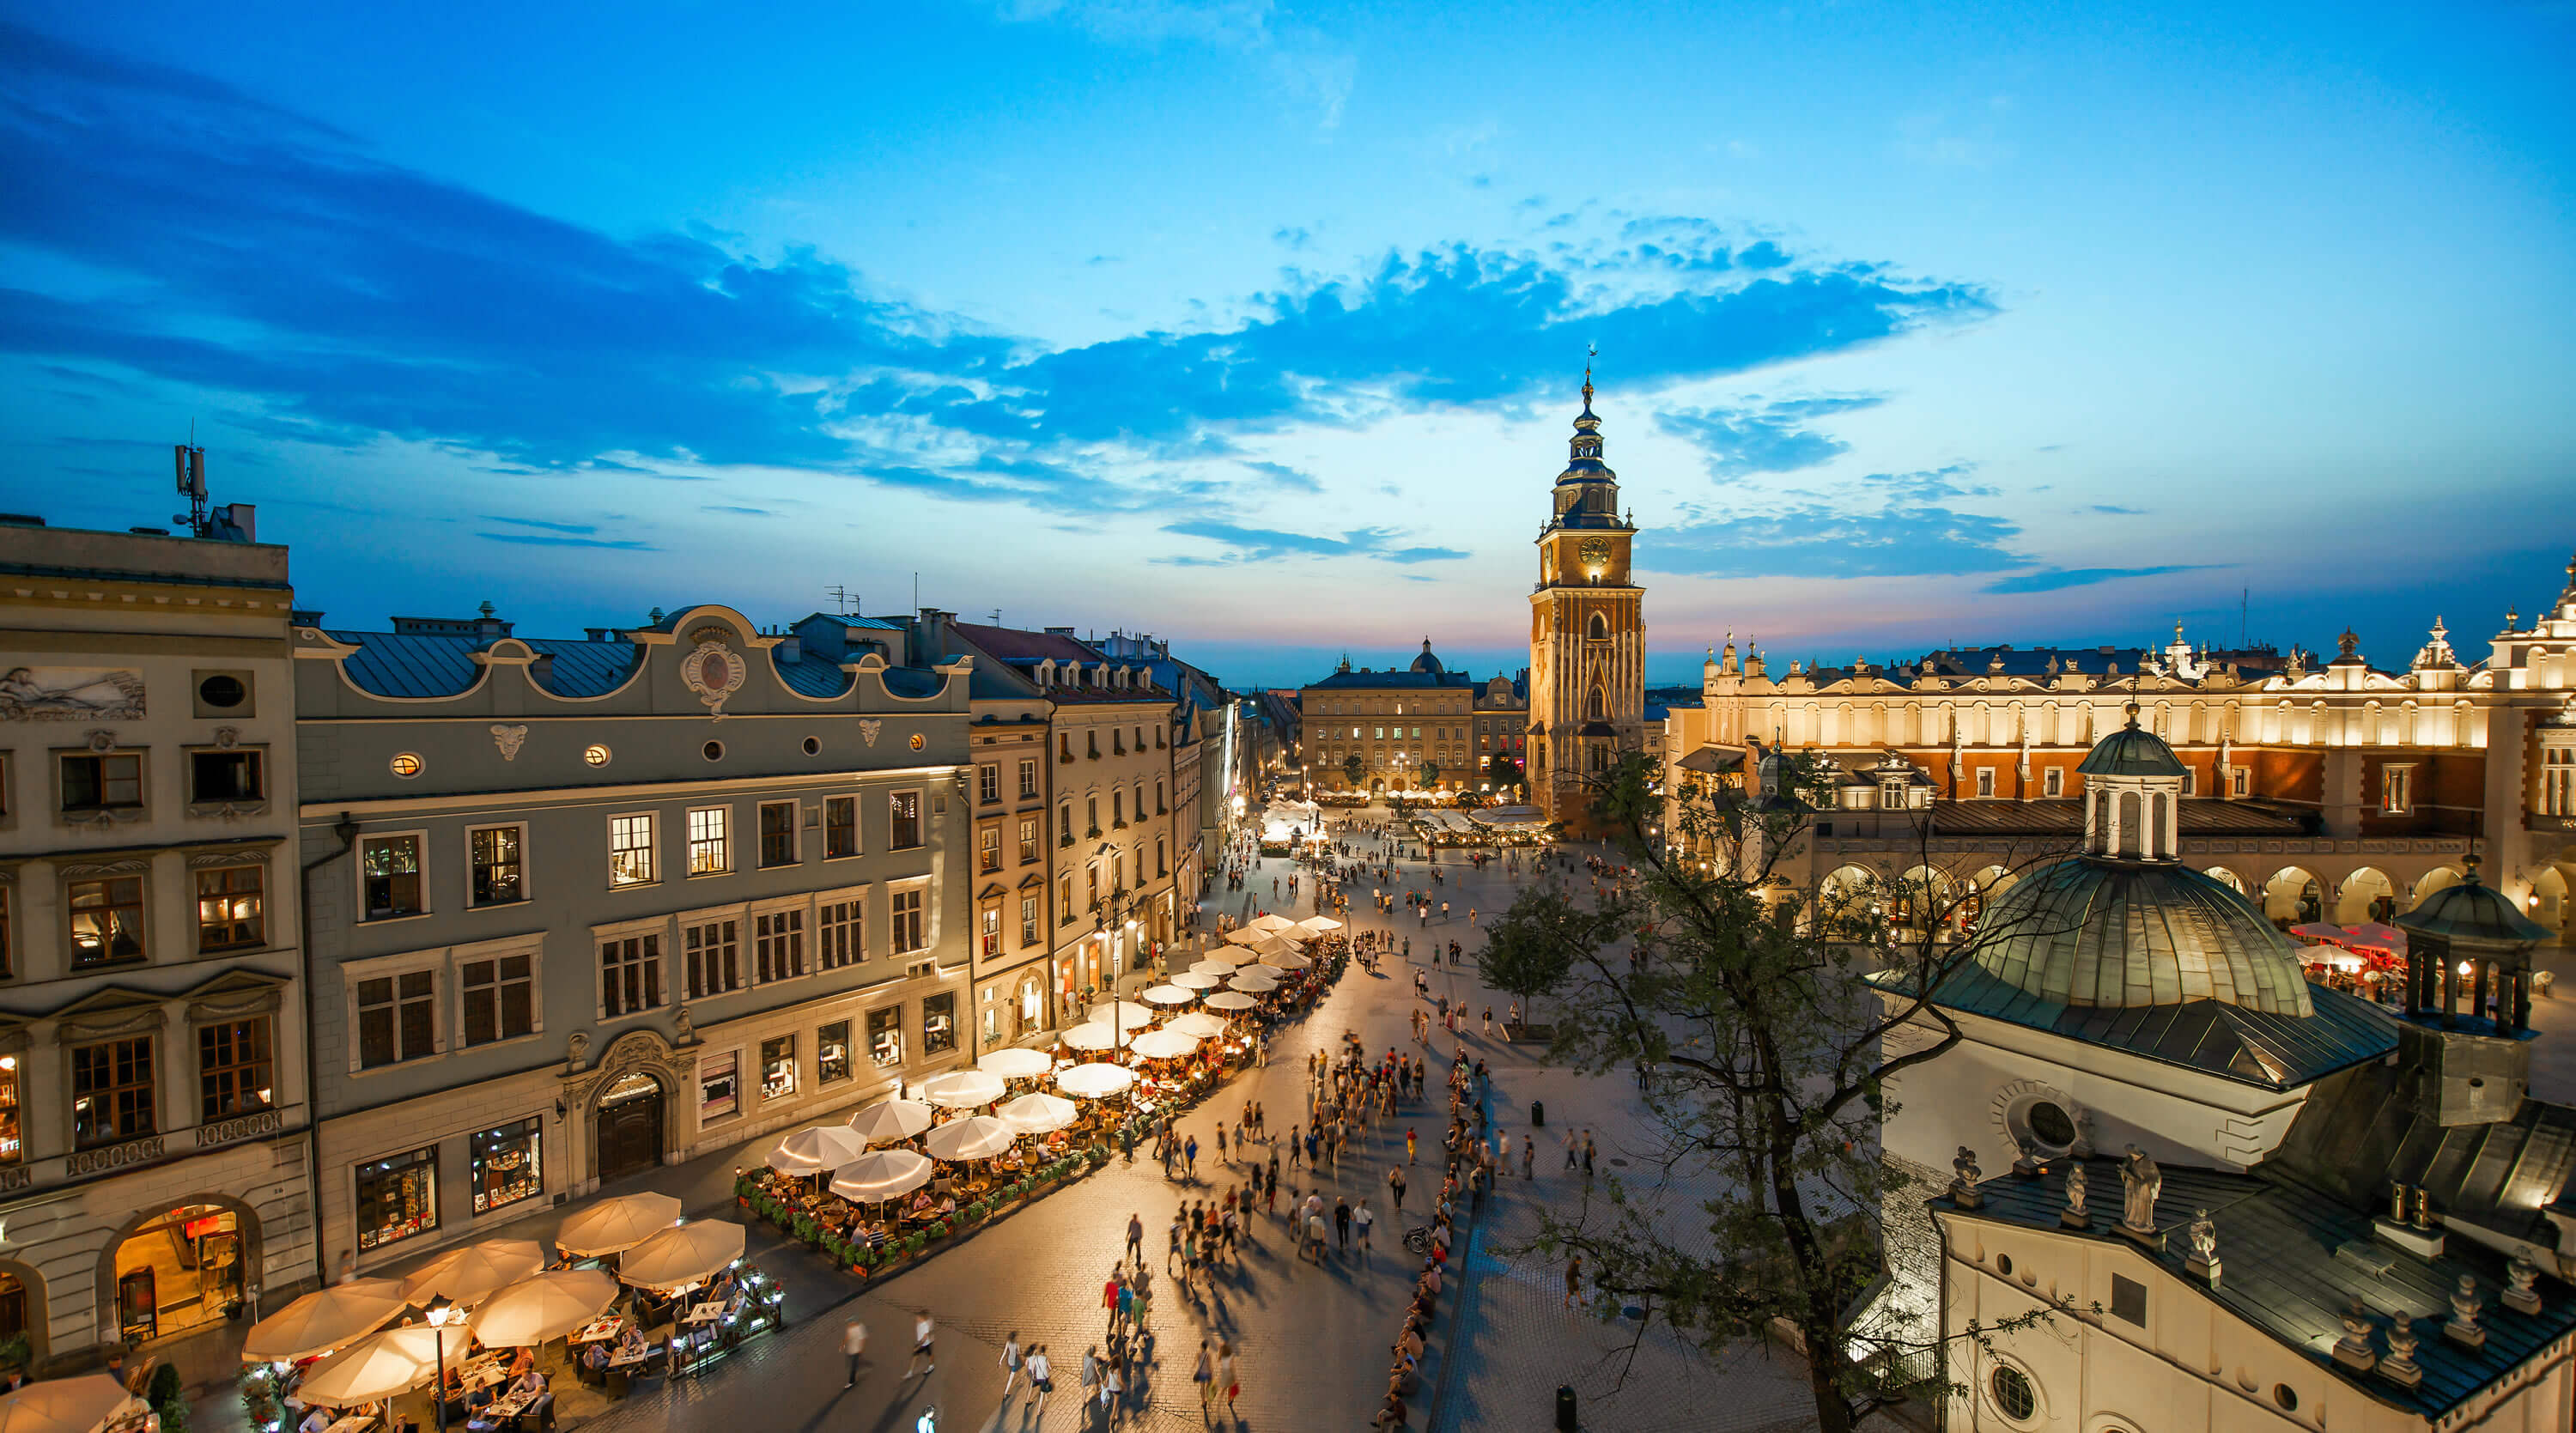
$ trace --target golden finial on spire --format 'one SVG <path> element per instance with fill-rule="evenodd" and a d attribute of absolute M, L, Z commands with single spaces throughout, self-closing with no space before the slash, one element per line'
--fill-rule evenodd
<path fill-rule="evenodd" d="M 1587 343 L 1587 359 L 1582 390 L 1585 410 L 1589 411 L 1595 392 L 1592 380 L 1592 359 L 1597 357 L 1597 345 Z"/>

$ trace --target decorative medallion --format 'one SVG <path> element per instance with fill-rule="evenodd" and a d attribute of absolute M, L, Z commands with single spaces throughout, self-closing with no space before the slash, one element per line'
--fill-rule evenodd
<path fill-rule="evenodd" d="M 859 728 L 864 744 L 872 748 L 882 731 L 883 723 L 880 719 L 869 718 L 859 721 Z"/>
<path fill-rule="evenodd" d="M 529 729 L 525 724 L 496 724 L 489 727 L 497 748 L 506 761 L 514 761 L 523 744 Z"/>
<path fill-rule="evenodd" d="M 237 728 L 229 726 L 217 727 L 213 733 L 215 746 L 220 749 L 233 749 L 238 745 L 240 733 Z"/>
<path fill-rule="evenodd" d="M 685 683 L 711 711 L 714 716 L 722 718 L 724 702 L 744 684 L 748 669 L 745 660 L 714 637 L 704 637 L 683 661 L 682 676 Z"/>
<path fill-rule="evenodd" d="M 114 751 L 117 745 L 117 734 L 111 729 L 95 729 L 85 733 L 85 743 L 88 750 L 94 753 L 103 754 Z"/>
<path fill-rule="evenodd" d="M 915 751 L 924 750 L 926 743 L 926 737 L 920 733 L 915 733 L 910 738 L 910 747 Z"/>

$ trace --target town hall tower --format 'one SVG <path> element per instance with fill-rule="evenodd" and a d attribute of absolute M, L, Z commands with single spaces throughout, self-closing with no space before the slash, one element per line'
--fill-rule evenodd
<path fill-rule="evenodd" d="M 1604 462 L 1599 418 L 1592 412 L 1593 387 L 1588 366 L 1582 391 L 1584 408 L 1574 423 L 1569 465 L 1555 482 L 1552 516 L 1537 538 L 1541 572 L 1532 599 L 1529 749 L 1526 768 L 1533 800 L 1550 821 L 1580 824 L 1592 798 L 1584 778 L 1607 770 L 1621 753 L 1642 748 L 1644 630 L 1641 592 L 1631 573 L 1631 547 L 1636 528 L 1619 513 L 1616 475 Z"/>

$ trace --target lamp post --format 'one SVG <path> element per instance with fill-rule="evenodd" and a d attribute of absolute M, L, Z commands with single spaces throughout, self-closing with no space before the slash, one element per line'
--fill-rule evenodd
<path fill-rule="evenodd" d="M 451 1303 L 444 1307 L 429 1309 L 427 1318 L 434 1331 L 434 1346 L 437 1365 L 434 1386 L 435 1421 L 437 1429 L 444 1433 L 447 1427 L 447 1401 L 445 1388 L 444 1335 L 447 1326 L 465 1322 L 467 1312 Z"/>
<path fill-rule="evenodd" d="M 1121 1031 L 1121 1020 L 1118 959 L 1111 933 L 1122 935 L 1136 927 L 1136 921 L 1125 914 L 1131 895 L 1123 886 L 1113 884 L 1111 888 L 1093 907 L 1096 933 L 1110 952 L 1110 968 L 1107 989 L 1111 999 L 1113 1018 L 1113 1049 Z M 1096 853 L 1098 857 L 1114 860 L 1117 853 L 1112 843 L 1103 842 Z"/>

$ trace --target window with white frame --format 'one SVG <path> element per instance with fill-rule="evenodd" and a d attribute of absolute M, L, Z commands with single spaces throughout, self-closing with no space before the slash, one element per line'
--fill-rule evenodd
<path fill-rule="evenodd" d="M 2401 814 L 2412 810 L 2412 790 L 2414 767 L 2410 764 L 2390 764 L 2382 767 L 2382 811 L 2389 814 Z"/>
<path fill-rule="evenodd" d="M 986 763 L 978 765 L 978 798 L 980 803 L 991 804 L 1000 802 L 1000 772 L 997 764 Z"/>
<path fill-rule="evenodd" d="M 1993 797 L 1996 793 L 1996 769 L 1992 767 L 1978 767 L 1975 773 L 1975 792 L 1978 797 Z"/>
<path fill-rule="evenodd" d="M 687 874 L 692 877 L 724 873 L 730 869 L 729 823 L 730 807 L 694 808 L 687 813 Z"/>
<path fill-rule="evenodd" d="M 425 840 L 421 833 L 405 833 L 361 838 L 359 862 L 363 920 L 400 919 L 427 911 L 422 848 Z"/>
<path fill-rule="evenodd" d="M 1034 864 L 1038 860 L 1039 848 L 1039 823 L 1034 817 L 1021 819 L 1018 824 L 1018 862 L 1022 865 Z"/>
<path fill-rule="evenodd" d="M 1037 945 L 1040 940 L 1040 902 L 1036 896 L 1025 896 L 1020 901 L 1020 944 L 1024 947 Z"/>
<path fill-rule="evenodd" d="M 800 977 L 806 973 L 804 910 L 801 906 L 757 912 L 753 916 L 756 979 L 763 983 Z"/>
<path fill-rule="evenodd" d="M 537 1027 L 536 979 L 537 953 L 531 949 L 476 956 L 460 949 L 456 967 L 461 1007 L 461 1044 L 470 1047 L 518 1038 L 533 1033 Z"/>
<path fill-rule="evenodd" d="M 2576 747 L 2551 747 L 2543 750 L 2538 808 L 2541 815 L 2561 818 L 2576 816 Z"/>
<path fill-rule="evenodd" d="M 762 803 L 758 809 L 759 864 L 764 868 L 797 864 L 797 829 L 798 803 L 792 800 Z"/>
<path fill-rule="evenodd" d="M 657 878 L 655 851 L 655 815 L 648 812 L 610 817 L 610 878 L 612 887 L 636 886 L 653 883 Z"/>
<path fill-rule="evenodd" d="M 2230 795 L 2239 798 L 2245 797 L 2250 793 L 2251 775 L 2250 768 L 2245 766 L 2231 766 L 2228 770 Z"/>
<path fill-rule="evenodd" d="M 898 850 L 917 848 L 923 844 L 921 813 L 921 794 L 917 791 L 893 792 L 889 798 L 889 848 Z"/>
<path fill-rule="evenodd" d="M 356 1067 L 364 1070 L 427 1057 L 437 1053 L 437 970 L 434 963 L 422 963 L 413 968 L 358 975 L 349 985 L 354 1009 Z"/>
<path fill-rule="evenodd" d="M 988 958 L 999 955 L 1001 951 L 1001 910 L 998 903 L 986 905 L 979 913 L 979 937 L 981 954 Z"/>
<path fill-rule="evenodd" d="M 524 825 L 510 825 L 470 828 L 467 833 L 469 864 L 468 904 L 477 907 L 516 903 L 527 899 Z"/>
<path fill-rule="evenodd" d="M 1038 764 L 1035 760 L 1024 759 L 1018 762 L 1018 794 L 1022 799 L 1033 798 L 1038 795 Z"/>
<path fill-rule="evenodd" d="M 1001 831 L 998 825 L 988 825 L 978 831 L 978 872 L 987 874 L 997 872 L 1002 868 L 1001 843 Z"/>
<path fill-rule="evenodd" d="M 856 797 L 832 797 L 824 801 L 825 859 L 829 860 L 853 857 L 859 854 L 857 811 Z"/>
<path fill-rule="evenodd" d="M 818 902 L 816 924 L 819 966 L 826 971 L 863 963 L 866 957 L 863 899 L 854 895 L 840 898 L 826 897 Z"/>
<path fill-rule="evenodd" d="M 893 892 L 890 901 L 890 947 L 898 957 L 915 953 L 925 948 L 924 889 L 916 887 Z"/>
<path fill-rule="evenodd" d="M 682 931 L 686 999 L 696 1000 L 738 991 L 742 986 L 739 953 L 740 920 L 735 917 L 684 920 Z"/>
<path fill-rule="evenodd" d="M 661 1007 L 665 1002 L 662 975 L 662 934 L 656 931 L 606 938 L 600 941 L 601 1007 L 602 1019 L 613 1019 Z"/>

